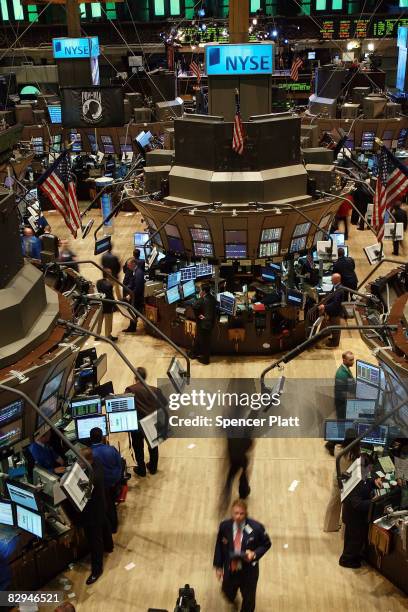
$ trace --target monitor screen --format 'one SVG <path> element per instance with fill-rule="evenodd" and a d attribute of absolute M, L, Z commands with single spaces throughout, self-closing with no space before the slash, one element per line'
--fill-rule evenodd
<path fill-rule="evenodd" d="M 143 148 L 149 147 L 152 136 L 151 132 L 149 130 L 148 132 L 142 131 L 136 138 L 137 143 Z"/>
<path fill-rule="evenodd" d="M 0 428 L 7 423 L 12 422 L 22 417 L 24 402 L 23 400 L 17 400 L 9 404 L 0 408 Z"/>
<path fill-rule="evenodd" d="M 402 148 L 401 149 L 405 147 L 405 145 L 408 133 L 408 129 L 406 128 L 404 128 L 400 130 L 398 138 L 398 148 Z"/>
<path fill-rule="evenodd" d="M 74 131 L 70 131 L 70 140 L 73 144 L 71 148 L 72 153 L 73 152 L 81 152 L 82 150 L 82 139 L 81 134 L 78 133 Z"/>
<path fill-rule="evenodd" d="M 276 275 L 274 271 L 268 266 L 266 267 L 261 267 L 261 273 L 262 279 L 267 281 L 272 282 L 276 281 Z"/>
<path fill-rule="evenodd" d="M 369 434 L 362 439 L 362 442 L 382 446 L 386 444 L 388 433 L 388 426 L 378 426 Z M 369 423 L 357 423 L 357 430 L 358 436 L 363 435 L 372 425 Z"/>
<path fill-rule="evenodd" d="M 33 491 L 30 491 L 28 486 L 23 484 L 19 482 L 6 482 L 7 487 L 10 499 L 15 503 L 20 505 L 31 509 L 37 511 L 39 510 L 38 503 L 35 495 Z"/>
<path fill-rule="evenodd" d="M 187 298 L 193 295 L 195 295 L 196 291 L 195 283 L 194 280 L 190 280 L 185 283 L 181 285 L 181 289 L 183 296 L 183 298 Z"/>
<path fill-rule="evenodd" d="M 355 420 L 360 419 L 371 419 L 375 417 L 376 400 L 366 399 L 348 399 L 346 405 L 346 418 Z"/>
<path fill-rule="evenodd" d="M 11 526 L 14 526 L 15 523 L 14 518 L 13 507 L 11 502 L 6 500 L 0 499 L 0 524 Z"/>
<path fill-rule="evenodd" d="M 369 131 L 367 132 L 363 132 L 362 136 L 361 149 L 365 151 L 372 151 L 374 147 L 375 137 L 375 132 Z"/>
<path fill-rule="evenodd" d="M 221 311 L 222 311 L 232 316 L 236 313 L 235 312 L 236 301 L 233 295 L 232 294 L 224 293 L 220 293 L 219 295 L 220 307 Z"/>
<path fill-rule="evenodd" d="M 268 266 L 270 268 L 273 270 L 278 273 L 282 273 L 282 267 L 281 263 L 269 263 Z"/>
<path fill-rule="evenodd" d="M 43 522 L 42 517 L 40 514 L 27 509 L 27 508 L 17 505 L 16 508 L 16 522 L 18 527 L 40 538 L 44 537 L 43 536 Z"/>
<path fill-rule="evenodd" d="M 61 124 L 62 122 L 62 116 L 61 105 L 50 105 L 49 104 L 48 109 L 50 120 L 52 124 Z"/>
<path fill-rule="evenodd" d="M 279 241 L 281 237 L 282 229 L 283 228 L 269 228 L 267 229 L 263 229 L 262 231 L 261 238 L 261 242 Z"/>
<path fill-rule="evenodd" d="M 331 233 L 330 236 L 334 243 L 337 244 L 337 247 L 343 247 L 345 244 L 345 237 L 344 233 Z"/>
<path fill-rule="evenodd" d="M 103 150 L 104 154 L 114 154 L 115 152 L 114 146 L 113 143 L 111 136 L 106 135 L 102 136 L 101 135 L 101 139 Z"/>
<path fill-rule="evenodd" d="M 177 253 L 182 253 L 184 252 L 184 248 L 182 240 L 178 238 L 170 236 L 168 238 L 168 245 L 169 251 L 171 251 Z"/>
<path fill-rule="evenodd" d="M 194 255 L 197 257 L 212 257 L 213 255 L 213 247 L 212 243 L 193 242 Z"/>
<path fill-rule="evenodd" d="M 110 396 L 106 397 L 105 402 L 106 409 L 107 413 L 116 412 L 125 412 L 135 410 L 135 398 L 133 394 L 121 394 L 123 395 Z"/>
<path fill-rule="evenodd" d="M 96 154 L 98 150 L 98 147 L 95 135 L 93 134 L 88 133 L 87 136 L 90 144 L 90 148 L 92 153 Z"/>
<path fill-rule="evenodd" d="M 379 393 L 379 387 L 366 383 L 358 379 L 356 382 L 355 394 L 357 399 L 366 399 L 377 400 Z"/>
<path fill-rule="evenodd" d="M 287 303 L 296 306 L 302 306 L 303 302 L 303 293 L 299 291 L 291 289 L 287 289 Z"/>
<path fill-rule="evenodd" d="M 326 420 L 325 422 L 324 439 L 327 441 L 339 442 L 343 442 L 345 438 L 345 434 L 347 430 L 353 428 L 353 420 Z"/>
<path fill-rule="evenodd" d="M 132 143 L 131 144 L 131 139 L 129 136 L 126 140 L 126 137 L 122 136 L 120 136 L 120 147 L 121 153 L 133 152 Z"/>
<path fill-rule="evenodd" d="M 74 418 L 78 418 L 86 416 L 96 415 L 100 415 L 102 412 L 101 398 L 95 395 L 81 398 L 79 397 L 73 398 L 70 403 L 71 411 L 71 416 Z"/>
<path fill-rule="evenodd" d="M 195 265 L 187 267 L 183 268 L 182 267 L 179 271 L 181 275 L 180 280 L 181 282 L 185 282 L 187 281 L 196 279 L 197 273 L 197 269 Z"/>
<path fill-rule="evenodd" d="M 44 387 L 41 396 L 40 400 L 41 402 L 47 399 L 51 395 L 59 391 L 62 379 L 64 375 L 64 371 L 61 371 L 48 381 Z"/>
<path fill-rule="evenodd" d="M 190 232 L 192 237 L 192 240 L 198 242 L 203 242 L 205 243 L 212 242 L 212 239 L 211 234 L 209 229 L 201 228 L 190 228 Z"/>
<path fill-rule="evenodd" d="M 314 51 L 310 52 L 308 52 L 308 60 L 315 60 L 316 58 L 316 52 Z"/>
<path fill-rule="evenodd" d="M 197 278 L 205 276 L 212 276 L 214 272 L 214 266 L 209 264 L 197 264 L 196 267 L 196 276 Z"/>
<path fill-rule="evenodd" d="M 149 234 L 144 232 L 136 232 L 134 235 L 134 247 L 139 249 L 140 253 L 140 257 L 139 258 L 144 261 L 145 259 L 145 249 L 143 248 L 145 243 L 147 242 L 149 238 Z M 146 249 L 147 255 L 149 255 L 151 251 L 151 247 L 149 245 Z"/>
<path fill-rule="evenodd" d="M 62 137 L 59 133 L 59 135 L 54 135 L 51 140 L 50 147 L 50 153 L 59 153 L 61 150 Z"/>
<path fill-rule="evenodd" d="M 168 304 L 172 304 L 176 302 L 180 299 L 179 288 L 178 284 L 177 286 L 171 288 L 166 291 L 166 299 Z"/>
<path fill-rule="evenodd" d="M 33 149 L 36 155 L 40 155 L 44 153 L 44 147 L 43 138 L 41 137 L 33 137 L 32 139 Z"/>
<path fill-rule="evenodd" d="M 176 286 L 181 283 L 182 278 L 181 271 L 177 271 L 179 272 L 171 273 L 169 274 L 167 280 L 167 288 L 170 289 Z"/>
<path fill-rule="evenodd" d="M 306 248 L 306 244 L 307 236 L 303 236 L 301 237 L 292 239 L 290 247 L 290 252 L 293 253 L 303 250 Z"/>
<path fill-rule="evenodd" d="M 110 412 L 108 415 L 109 427 L 110 433 L 117 433 L 129 431 L 134 431 L 138 429 L 137 410 L 131 410 L 130 411 Z"/>
<path fill-rule="evenodd" d="M 379 367 L 361 360 L 356 360 L 356 379 L 361 380 L 372 385 L 379 386 L 380 384 L 380 369 Z"/>
<path fill-rule="evenodd" d="M 226 244 L 225 247 L 225 257 L 228 259 L 237 259 L 246 258 L 247 254 L 247 249 L 246 244 Z"/>
<path fill-rule="evenodd" d="M 39 406 L 44 415 L 50 419 L 57 412 L 59 405 L 59 396 L 57 392 L 49 397 L 43 402 Z M 44 419 L 38 414 L 37 424 L 37 428 L 41 426 L 44 422 Z"/>
<path fill-rule="evenodd" d="M 176 357 L 173 357 L 169 368 L 167 374 L 175 389 L 180 393 L 182 392 L 185 386 L 187 381 L 184 375 L 185 373 L 179 362 Z"/>
<path fill-rule="evenodd" d="M 111 236 L 107 236 L 95 241 L 94 255 L 99 255 L 103 253 L 108 251 L 111 246 Z"/>
<path fill-rule="evenodd" d="M 102 430 L 103 435 L 106 436 L 107 434 L 107 424 L 105 415 L 96 416 L 77 418 L 75 421 L 77 440 L 82 440 L 89 439 L 91 429 L 98 427 Z"/>
<path fill-rule="evenodd" d="M 23 425 L 22 418 L 7 424 L 0 424 L 0 448 L 10 446 L 17 443 L 21 441 L 23 437 Z"/>

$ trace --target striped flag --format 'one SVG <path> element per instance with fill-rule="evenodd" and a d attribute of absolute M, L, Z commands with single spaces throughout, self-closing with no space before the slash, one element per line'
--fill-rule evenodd
<path fill-rule="evenodd" d="M 299 57 L 295 57 L 292 63 L 291 69 L 290 76 L 293 81 L 298 81 L 299 77 L 299 71 L 302 66 L 303 66 L 303 62 L 301 58 Z"/>
<path fill-rule="evenodd" d="M 382 241 L 384 230 L 384 226 L 385 212 L 404 196 L 408 191 L 408 170 L 383 144 L 378 155 L 378 173 L 375 196 L 374 197 L 373 216 L 372 223 L 377 235 L 378 240 Z"/>
<path fill-rule="evenodd" d="M 240 105 L 239 94 L 236 90 L 236 111 L 234 119 L 233 132 L 232 148 L 237 154 L 242 155 L 244 151 L 244 146 L 245 134 L 240 112 Z"/>
<path fill-rule="evenodd" d="M 37 185 L 55 208 L 62 216 L 72 235 L 76 238 L 77 231 L 81 226 L 81 221 L 76 193 L 75 178 L 71 171 L 69 158 L 68 156 L 69 150 L 65 150 L 38 180 Z"/>
<path fill-rule="evenodd" d="M 201 80 L 201 72 L 199 64 L 193 60 L 190 65 L 190 69 L 196 77 L 198 82 L 199 84 Z"/>

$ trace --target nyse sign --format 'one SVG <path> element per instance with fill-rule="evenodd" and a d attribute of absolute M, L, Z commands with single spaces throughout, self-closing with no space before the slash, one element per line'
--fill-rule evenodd
<path fill-rule="evenodd" d="M 52 40 L 53 46 L 53 55 L 55 59 L 69 59 L 99 57 L 99 44 L 98 37 L 89 37 L 87 38 L 55 38 Z"/>
<path fill-rule="evenodd" d="M 237 44 L 207 45 L 205 49 L 206 71 L 208 76 L 223 75 L 251 75 L 272 74 L 273 70 L 273 43 L 261 43 L 259 44 Z"/>

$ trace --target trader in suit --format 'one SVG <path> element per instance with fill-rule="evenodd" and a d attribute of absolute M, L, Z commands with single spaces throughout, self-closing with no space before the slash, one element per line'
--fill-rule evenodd
<path fill-rule="evenodd" d="M 222 590 L 229 602 L 234 603 L 239 589 L 242 596 L 242 603 L 241 612 L 254 612 L 255 608 L 256 590 L 259 574 L 259 560 L 268 550 L 271 546 L 271 541 L 262 524 L 247 517 L 247 506 L 245 501 L 238 499 L 232 503 L 232 518 L 224 521 L 220 524 L 216 542 L 213 565 L 216 571 L 217 578 L 222 581 Z"/>
<path fill-rule="evenodd" d="M 139 311 L 142 311 L 144 306 L 144 290 L 145 286 L 144 269 L 142 262 L 137 262 L 133 257 L 130 261 L 131 270 L 133 267 L 133 274 L 128 276 L 126 288 L 131 291 L 128 294 L 127 301 Z M 127 332 L 135 332 L 137 328 L 137 317 L 135 317 L 129 324 L 128 328 L 122 331 Z"/>
<path fill-rule="evenodd" d="M 165 406 L 167 402 L 160 389 L 149 385 L 150 388 L 158 398 L 157 403 L 155 401 L 137 377 L 135 383 L 125 389 L 125 393 L 132 393 L 135 397 L 135 404 L 139 420 L 159 409 Z M 159 456 L 158 447 L 152 448 L 148 446 L 149 454 L 149 461 L 146 466 L 144 455 L 144 443 L 145 437 L 140 424 L 138 430 L 131 432 L 132 444 L 135 453 L 136 465 L 134 469 L 135 474 L 141 477 L 146 477 L 146 467 L 152 475 L 156 474 L 158 466 L 158 460 Z M 138 367 L 137 371 L 144 381 L 147 377 L 147 373 L 145 367 Z"/>
<path fill-rule="evenodd" d="M 199 299 L 194 303 L 193 308 L 196 318 L 197 328 L 195 340 L 191 356 L 191 358 L 198 358 L 199 362 L 207 366 L 210 362 L 211 336 L 216 317 L 216 300 L 211 291 L 211 286 L 208 284 L 204 284 L 201 290 Z"/>
<path fill-rule="evenodd" d="M 97 334 L 101 333 L 103 320 L 105 324 L 105 336 L 112 341 L 118 341 L 117 337 L 112 335 L 113 315 L 115 308 L 114 304 L 104 302 L 102 305 L 102 315 L 99 319 L 97 327 Z M 104 268 L 103 273 L 103 278 L 99 279 L 96 284 L 97 291 L 105 296 L 105 299 L 114 300 L 113 290 L 114 291 L 113 285 L 109 278 L 111 271 L 110 269 Z"/>
<path fill-rule="evenodd" d="M 358 281 L 357 276 L 355 270 L 355 264 L 354 259 L 350 257 L 346 257 L 344 249 L 341 246 L 338 250 L 338 259 L 334 262 L 333 267 L 333 272 L 340 274 L 343 286 L 357 291 Z"/>
<path fill-rule="evenodd" d="M 342 303 L 344 300 L 344 291 L 341 287 L 342 279 L 340 274 L 336 273 L 332 275 L 332 281 L 333 289 L 326 299 L 324 303 L 320 304 L 318 308 L 320 314 L 326 316 L 327 326 L 339 325 L 342 312 Z M 331 339 L 326 344 L 327 347 L 338 347 L 340 342 L 341 330 L 332 331 Z"/>
<path fill-rule="evenodd" d="M 111 244 L 107 252 L 102 255 L 101 263 L 102 267 L 110 270 L 113 277 L 118 281 L 121 268 L 121 264 L 119 258 L 114 254 L 112 252 L 113 245 Z M 118 283 L 114 283 L 114 289 L 117 301 L 121 299 L 121 287 Z"/>

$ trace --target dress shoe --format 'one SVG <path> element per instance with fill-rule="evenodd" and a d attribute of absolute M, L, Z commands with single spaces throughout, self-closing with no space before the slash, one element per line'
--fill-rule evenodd
<path fill-rule="evenodd" d="M 114 342 L 118 341 L 118 337 L 116 337 L 112 335 L 110 335 L 109 338 L 112 342 Z"/>
<path fill-rule="evenodd" d="M 140 477 L 146 477 L 146 470 L 144 470 L 138 466 L 133 468 L 134 473 Z"/>
<path fill-rule="evenodd" d="M 153 475 L 157 473 L 157 467 L 154 469 L 151 468 L 151 466 L 150 462 L 146 464 L 146 466 L 150 474 Z"/>
<path fill-rule="evenodd" d="M 357 561 L 353 562 L 354 561 L 345 561 L 340 558 L 339 563 L 339 565 L 343 567 L 356 569 L 361 567 L 361 562 Z"/>
<path fill-rule="evenodd" d="M 136 332 L 136 328 L 133 328 L 129 327 L 121 331 L 124 333 L 134 333 Z"/>
<path fill-rule="evenodd" d="M 199 357 L 198 359 L 199 363 L 203 364 L 204 365 L 208 365 L 210 364 L 210 360 L 202 357 Z"/>
<path fill-rule="evenodd" d="M 102 572 L 98 574 L 92 574 L 87 578 L 86 583 L 87 585 L 91 585 L 91 584 L 95 583 L 102 574 Z"/>

